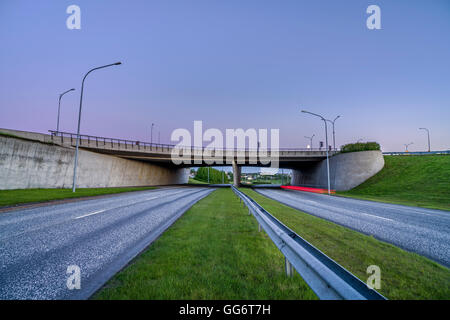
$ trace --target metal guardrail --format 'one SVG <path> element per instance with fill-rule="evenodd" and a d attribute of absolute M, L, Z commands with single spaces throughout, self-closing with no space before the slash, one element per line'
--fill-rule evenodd
<path fill-rule="evenodd" d="M 445 150 L 443 151 L 434 151 L 426 152 L 428 151 L 420 152 L 383 152 L 383 155 L 424 155 L 443 154 L 450 154 L 450 150 Z"/>
<path fill-rule="evenodd" d="M 235 193 L 249 209 L 249 214 L 253 214 L 259 224 L 259 229 L 263 228 L 278 248 L 285 256 L 286 273 L 290 276 L 293 274 L 293 267 L 298 272 L 320 299 L 337 300 L 345 299 L 348 300 L 386 300 L 386 298 L 375 290 L 371 289 L 363 282 L 301 237 L 282 223 L 263 208 L 251 198 L 233 186 L 232 189 Z"/>

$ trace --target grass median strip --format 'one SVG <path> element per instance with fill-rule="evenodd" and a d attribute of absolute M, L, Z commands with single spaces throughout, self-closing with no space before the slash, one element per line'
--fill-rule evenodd
<path fill-rule="evenodd" d="M 284 275 L 284 257 L 267 236 L 263 232 L 259 233 L 256 221 L 242 205 L 229 188 L 217 190 L 197 203 L 189 210 L 155 242 L 126 268 L 109 281 L 93 298 L 98 299 L 316 299 L 315 295 L 299 275 L 289 278 Z"/>
<path fill-rule="evenodd" d="M 0 190 L 0 207 L 21 204 L 66 199 L 73 198 L 77 198 L 110 194 L 155 189 L 155 187 L 125 187 L 121 188 L 78 188 L 74 194 L 71 189 L 24 189 L 4 190 Z"/>
<path fill-rule="evenodd" d="M 368 266 L 373 265 L 379 266 L 381 270 L 381 287 L 378 291 L 389 299 L 450 299 L 450 270 L 428 259 L 416 254 L 408 252 L 399 248 L 355 231 L 289 207 L 271 199 L 267 198 L 252 190 L 243 188 L 241 190 L 251 197 L 273 215 L 294 231 L 351 272 L 365 283 L 369 276 L 366 272 Z"/>

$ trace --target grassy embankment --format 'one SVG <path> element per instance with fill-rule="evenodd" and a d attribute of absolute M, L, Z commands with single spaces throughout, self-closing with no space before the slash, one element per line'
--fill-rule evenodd
<path fill-rule="evenodd" d="M 256 221 L 240 203 L 230 189 L 219 189 L 197 203 L 143 253 L 125 269 L 108 282 L 106 286 L 93 297 L 97 299 L 314 299 L 315 295 L 298 274 L 289 279 L 284 275 L 284 258 L 277 248 L 264 234 L 259 232 Z"/>
<path fill-rule="evenodd" d="M 450 210 L 450 155 L 436 155 L 412 156 L 385 156 L 385 167 L 377 174 L 362 184 L 351 190 L 346 192 L 337 192 L 338 195 L 370 200 L 445 210 Z"/>
<path fill-rule="evenodd" d="M 189 178 L 188 184 L 208 184 L 207 182 L 201 181 L 191 178 Z"/>
<path fill-rule="evenodd" d="M 369 265 L 378 265 L 381 270 L 381 281 L 382 288 L 378 291 L 390 299 L 450 299 L 450 270 L 428 259 L 416 254 L 408 252 L 399 248 L 376 239 L 317 217 L 296 210 L 271 199 L 265 197 L 252 190 L 244 189 L 241 190 L 250 196 L 272 214 L 297 233 L 365 282 L 368 277 L 366 270 Z"/>
<path fill-rule="evenodd" d="M 20 204 L 40 202 L 73 198 L 85 197 L 119 193 L 155 189 L 155 187 L 122 187 L 118 188 L 78 188 L 74 194 L 71 189 L 24 189 L 4 190 L 0 190 L 0 207 L 5 206 L 10 206 Z"/>

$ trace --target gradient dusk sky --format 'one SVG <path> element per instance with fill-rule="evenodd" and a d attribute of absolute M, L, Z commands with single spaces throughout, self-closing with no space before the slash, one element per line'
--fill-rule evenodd
<path fill-rule="evenodd" d="M 202 120 L 204 128 L 279 128 L 281 147 L 306 147 L 308 141 L 304 136 L 316 134 L 315 143 L 324 139 L 323 124 L 316 118 L 300 113 L 301 108 L 333 118 L 337 115 L 343 117 L 336 122 L 337 146 L 360 139 L 380 142 L 384 151 L 402 151 L 406 143 L 414 142 L 408 149 L 415 151 L 427 149 L 426 133 L 418 128 L 430 128 L 432 150 L 450 150 L 450 0 L 388 0 L 303 1 L 273 0 L 132 0 L 52 0 L 0 0 L 0 128 L 42 132 L 55 128 L 59 94 L 71 88 L 77 89 L 63 97 L 60 124 L 62 131 L 76 132 L 76 127 L 82 77 L 90 68 L 122 60 L 123 65 L 97 71 L 88 76 L 85 84 L 81 132 L 87 134 L 145 141 L 150 141 L 150 124 L 155 123 L 154 142 L 161 131 L 161 142 L 168 143 L 172 131 L 177 128 L 193 129 L 193 120 Z M 69 30 L 66 26 L 66 8 L 73 3 L 81 8 L 81 30 Z M 373 3 L 381 8 L 381 30 L 369 30 L 366 26 L 366 8 Z"/>

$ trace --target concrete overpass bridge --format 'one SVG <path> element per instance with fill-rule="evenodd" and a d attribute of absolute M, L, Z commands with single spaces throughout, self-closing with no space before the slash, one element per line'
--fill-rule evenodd
<path fill-rule="evenodd" d="M 173 171 L 183 168 L 209 166 L 233 166 L 234 185 L 239 185 L 241 170 L 242 166 L 263 167 L 269 167 L 275 158 L 278 162 L 275 167 L 292 169 L 293 174 L 291 184 L 323 187 L 327 186 L 326 163 L 326 151 L 322 149 L 292 149 L 280 148 L 275 155 L 271 150 L 261 149 L 257 150 L 245 149 L 219 149 L 187 147 L 177 147 L 173 145 L 152 143 L 140 141 L 85 135 L 80 135 L 79 149 L 115 157 L 147 163 Z M 359 184 L 380 170 L 385 165 L 381 152 L 363 152 L 348 154 L 340 154 L 336 151 L 330 151 L 330 164 L 331 188 L 339 190 L 349 189 Z M 40 141 L 45 143 L 73 149 L 76 144 L 76 133 L 50 131 L 46 134 L 36 133 L 13 130 L 0 129 L 0 132 L 28 139 Z M 175 151 L 185 159 L 184 163 L 175 164 L 172 160 L 172 155 Z"/>

